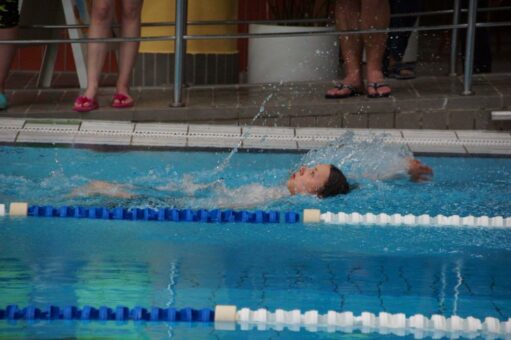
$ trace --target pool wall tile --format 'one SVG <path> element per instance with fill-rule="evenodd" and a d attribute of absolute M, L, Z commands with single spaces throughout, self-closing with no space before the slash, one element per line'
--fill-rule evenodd
<path fill-rule="evenodd" d="M 319 127 L 338 128 L 342 127 L 342 115 L 338 114 L 334 114 L 336 115 L 332 115 L 318 116 L 316 119 L 316 126 Z"/>
<path fill-rule="evenodd" d="M 268 137 L 272 136 L 283 137 L 293 137 L 295 134 L 295 129 L 293 128 L 267 127 L 254 126 L 250 127 L 243 127 L 243 135 Z"/>
<path fill-rule="evenodd" d="M 181 134 L 186 135 L 189 127 L 188 124 L 179 124 L 157 123 L 137 123 L 135 126 L 135 133 L 160 133 L 177 134 Z"/>
<path fill-rule="evenodd" d="M 470 154 L 478 154 L 501 155 L 511 155 L 511 144 L 507 145 L 465 145 L 465 147 Z"/>
<path fill-rule="evenodd" d="M 475 116 L 477 115 L 477 111 L 472 110 L 454 111 L 454 110 L 448 113 L 448 125 L 449 129 L 467 129 L 469 130 L 474 128 L 475 124 Z"/>
<path fill-rule="evenodd" d="M 418 153 L 453 154 L 466 154 L 465 148 L 461 145 L 453 145 L 423 144 L 416 144 L 408 143 L 410 150 L 414 153 Z"/>
<path fill-rule="evenodd" d="M 402 130 L 402 133 L 405 138 L 425 138 L 429 139 L 442 138 L 451 138 L 456 139 L 457 137 L 455 131 L 435 130 L 428 129 L 422 130 L 412 130 L 404 129 L 406 130 Z"/>
<path fill-rule="evenodd" d="M 78 131 L 79 125 L 80 124 L 57 124 L 41 123 L 43 124 L 37 123 L 27 122 L 24 127 L 24 130 L 36 130 L 55 131 L 53 132 L 62 131 L 66 132 L 73 131 Z"/>
<path fill-rule="evenodd" d="M 187 144 L 187 138 L 179 136 L 154 135 L 148 136 L 144 135 L 135 135 L 132 140 L 131 145 L 136 146 L 154 146 L 177 147 L 185 147 Z"/>
<path fill-rule="evenodd" d="M 443 130 L 448 129 L 448 122 L 449 122 L 447 114 L 443 110 L 435 111 L 428 110 L 423 112 L 422 119 L 422 127 L 426 129 L 436 129 Z"/>
<path fill-rule="evenodd" d="M 17 141 L 19 143 L 51 143 L 68 144 L 73 143 L 75 137 L 75 133 L 68 133 L 64 134 L 57 132 L 51 132 L 29 131 L 21 131 L 18 136 Z"/>
<path fill-rule="evenodd" d="M 450 130 L 428 130 L 366 129 L 357 128 L 347 129 L 321 128 L 256 127 L 242 127 L 235 125 L 178 124 L 174 123 L 141 123 L 98 121 L 73 121 L 67 120 L 39 121 L 27 121 L 23 119 L 0 119 L 0 142 L 80 144 L 102 145 L 179 147 L 214 148 L 233 148 L 241 144 L 241 148 L 250 148 L 276 150 L 307 150 L 321 147 L 338 138 L 351 133 L 356 141 L 371 140 L 375 138 L 384 143 L 407 145 L 412 152 L 424 153 L 461 154 L 472 153 L 476 154 L 505 155 L 511 154 L 511 136 L 510 132 Z"/>
<path fill-rule="evenodd" d="M 131 135 L 111 135 L 89 134 L 82 134 L 84 133 L 75 135 L 74 143 L 79 144 L 83 144 L 106 145 L 130 145 L 131 139 Z"/>
<path fill-rule="evenodd" d="M 11 143 L 15 142 L 18 131 L 16 130 L 0 129 L 0 142 L 4 142 Z"/>
<path fill-rule="evenodd" d="M 409 129 L 418 128 L 422 127 L 422 124 L 423 112 L 419 111 L 415 111 L 417 112 L 409 112 L 397 113 L 396 116 L 396 123 L 395 128 L 400 129 Z"/>
<path fill-rule="evenodd" d="M 342 126 L 345 128 L 367 128 L 368 126 L 368 116 L 365 112 L 361 112 L 359 113 L 344 113 L 342 116 Z"/>
<path fill-rule="evenodd" d="M 188 139 L 188 147 L 209 147 L 230 148 L 234 148 L 240 144 L 240 138 L 213 137 L 189 136 Z"/>
<path fill-rule="evenodd" d="M 80 131 L 103 131 L 107 132 L 110 131 L 115 132 L 119 131 L 126 132 L 132 132 L 134 129 L 134 124 L 129 122 L 111 121 L 83 121 L 80 128 Z"/>
<path fill-rule="evenodd" d="M 289 117 L 289 126 L 297 128 L 302 127 L 312 127 L 316 126 L 316 123 L 317 117 L 313 116 L 302 116 L 298 117 Z"/>
<path fill-rule="evenodd" d="M 229 125 L 214 125 L 196 124 L 192 124 L 189 128 L 188 135 L 196 134 L 200 135 L 201 134 L 212 135 L 210 134 L 217 135 L 224 135 L 241 136 L 241 127 L 237 126 Z"/>
<path fill-rule="evenodd" d="M 455 131 L 459 139 L 499 139 L 507 140 L 511 141 L 511 134 L 507 132 L 482 131 L 462 130 L 459 130 Z"/>
<path fill-rule="evenodd" d="M 22 128 L 25 123 L 25 119 L 5 118 L 0 118 L 0 129 L 5 128 Z"/>
<path fill-rule="evenodd" d="M 318 148 L 323 147 L 328 144 L 328 141 L 310 140 L 298 140 L 297 143 L 298 146 L 296 147 L 300 150 L 309 150 Z"/>
<path fill-rule="evenodd" d="M 297 128 L 295 129 L 296 133 L 296 137 L 314 137 L 318 136 L 328 138 L 337 138 L 343 136 L 346 132 L 346 130 L 342 130 L 333 128 Z"/>
<path fill-rule="evenodd" d="M 371 128 L 393 128 L 395 125 L 395 115 L 397 115 L 393 112 L 391 113 L 369 113 L 368 116 L 368 127 Z"/>
<path fill-rule="evenodd" d="M 298 147 L 296 141 L 292 140 L 288 140 L 282 139 L 283 140 L 271 139 L 246 138 L 248 139 L 243 140 L 242 148 L 259 148 L 263 149 L 286 150 L 296 150 Z"/>
<path fill-rule="evenodd" d="M 402 134 L 400 130 L 390 129 L 352 129 L 353 133 L 357 136 L 364 136 L 373 137 L 379 135 L 384 135 L 387 137 L 398 138 L 402 138 Z"/>

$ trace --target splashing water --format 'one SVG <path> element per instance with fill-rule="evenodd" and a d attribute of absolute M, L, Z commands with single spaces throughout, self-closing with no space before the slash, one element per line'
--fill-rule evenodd
<path fill-rule="evenodd" d="M 262 115 L 266 112 L 265 106 L 273 96 L 273 93 L 270 93 L 263 101 L 259 109 L 259 111 L 254 117 L 248 125 L 244 127 L 242 135 L 239 142 L 231 151 L 228 155 L 220 164 L 216 166 L 214 173 L 217 174 L 225 170 L 225 169 L 229 164 L 232 157 L 237 153 L 243 142 L 250 134 L 250 130 L 254 122 Z"/>
<path fill-rule="evenodd" d="M 352 131 L 349 131 L 341 137 L 321 148 L 309 151 L 302 159 L 302 164 L 309 166 L 313 166 L 321 163 L 332 164 L 342 170 L 349 178 L 357 180 L 364 178 L 374 180 L 379 180 L 406 173 L 407 169 L 407 159 L 413 158 L 413 154 L 402 145 L 384 143 L 384 139 L 388 136 L 385 134 L 377 134 L 366 136 L 362 139 L 356 136 Z"/>
<path fill-rule="evenodd" d="M 269 187 L 259 184 L 264 182 L 264 177 L 275 176 L 269 169 L 254 175 L 250 182 L 232 189 L 222 180 L 216 180 L 202 183 L 196 183 L 197 178 L 190 175 L 185 175 L 177 188 L 168 188 L 184 192 L 189 195 L 187 203 L 197 207 L 212 208 L 245 208 L 263 205 L 286 198 L 289 194 L 285 186 L 289 173 L 295 171 L 301 164 L 312 166 L 323 163 L 332 164 L 341 169 L 347 176 L 350 181 L 377 181 L 406 174 L 407 168 L 407 159 L 412 158 L 413 154 L 403 146 L 399 145 L 385 144 L 386 134 L 377 134 L 366 136 L 362 139 L 352 132 L 348 132 L 341 137 L 321 148 L 309 151 L 297 162 L 290 162 L 287 171 L 282 171 L 277 175 L 278 186 Z M 233 152 L 228 159 L 232 160 Z"/>
<path fill-rule="evenodd" d="M 211 154 L 199 157 L 205 159 L 202 166 L 185 165 L 169 153 L 166 161 L 154 163 L 145 157 L 152 157 L 151 154 L 141 154 L 142 159 L 146 159 L 144 165 L 137 161 L 136 165 L 132 164 L 133 160 L 129 153 L 116 155 L 112 154 L 96 153 L 89 154 L 78 150 L 72 152 L 57 148 L 50 151 L 50 155 L 60 160 L 52 164 L 44 163 L 47 170 L 38 172 L 36 177 L 24 177 L 15 167 L 0 174 L 0 198 L 7 200 L 24 198 L 37 202 L 52 204 L 145 207 L 158 207 L 169 206 L 195 208 L 245 208 L 278 204 L 295 204 L 306 198 L 293 198 L 288 201 L 289 194 L 285 185 L 291 172 L 295 171 L 301 165 L 313 166 L 320 163 L 334 164 L 344 172 L 350 182 L 365 180 L 383 179 L 393 174 L 406 173 L 406 158 L 413 155 L 401 146 L 383 144 L 384 135 L 377 135 L 361 140 L 357 139 L 355 134 L 350 132 L 324 147 L 309 152 L 302 157 L 290 156 L 280 164 L 264 165 L 265 161 L 270 155 L 261 154 L 255 158 L 245 154 L 237 156 L 236 149 L 229 154 L 215 171 L 207 169 L 207 164 L 218 156 Z M 81 186 L 86 186 L 94 180 L 102 180 L 122 185 L 124 190 L 133 195 L 131 199 L 115 199 L 100 194 L 70 195 Z M 125 172 L 100 167 L 99 164 L 112 161 L 117 157 L 123 159 Z M 224 171 L 231 163 L 236 170 L 225 172 L 219 177 L 219 171 Z M 72 161 L 67 160 L 66 156 L 72 157 Z M 33 152 L 44 152 L 44 149 Z M 260 114 L 265 111 L 262 107 Z"/>

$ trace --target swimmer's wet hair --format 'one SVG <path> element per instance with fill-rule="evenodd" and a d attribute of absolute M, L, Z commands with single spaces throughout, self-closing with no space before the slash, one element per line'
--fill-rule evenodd
<path fill-rule="evenodd" d="M 335 165 L 330 164 L 330 174 L 323 188 L 318 191 L 317 196 L 321 198 L 325 198 L 342 194 L 346 194 L 350 192 L 350 187 L 344 175 L 341 170 L 334 166 Z"/>

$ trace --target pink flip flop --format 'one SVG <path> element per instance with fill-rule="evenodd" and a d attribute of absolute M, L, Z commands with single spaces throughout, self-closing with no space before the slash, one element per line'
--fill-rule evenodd
<path fill-rule="evenodd" d="M 89 112 L 95 110 L 99 108 L 99 105 L 96 99 L 87 97 L 88 96 L 79 96 L 75 101 L 73 108 L 74 111 L 79 112 Z M 84 104 L 89 104 L 85 106 Z"/>
<path fill-rule="evenodd" d="M 129 102 L 125 102 L 130 98 L 126 95 L 119 93 L 115 93 L 113 97 L 111 106 L 114 108 L 126 108 L 133 107 L 134 105 L 134 101 L 132 100 Z M 117 103 L 116 101 L 117 99 Z"/>

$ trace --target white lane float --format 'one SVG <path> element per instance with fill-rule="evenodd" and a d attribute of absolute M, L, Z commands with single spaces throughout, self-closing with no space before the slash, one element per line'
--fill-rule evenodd
<path fill-rule="evenodd" d="M 424 215 L 417 216 L 410 214 L 405 215 L 397 214 L 390 215 L 382 213 L 376 215 L 372 213 L 361 214 L 357 212 L 351 213 L 337 212 L 339 213 L 329 212 L 321 213 L 320 209 L 305 209 L 303 212 L 303 223 L 319 223 L 336 224 L 359 225 L 389 225 L 398 226 L 402 225 L 409 226 L 454 226 L 477 227 L 500 228 L 511 228 L 511 217 L 495 216 L 496 217 L 482 216 L 470 216 L 462 217 L 458 215 L 447 216 L 441 215 L 434 216 Z"/>
<path fill-rule="evenodd" d="M 242 308 L 238 310 L 236 306 L 229 306 L 217 305 L 215 309 L 215 324 L 229 322 L 234 325 L 239 324 L 241 330 L 265 330 L 270 329 L 281 330 L 285 328 L 294 331 L 298 331 L 302 328 L 308 331 L 343 332 L 352 332 L 358 330 L 364 333 L 374 333 L 387 334 L 391 333 L 401 336 L 412 334 L 419 336 L 448 337 L 452 336 L 457 337 L 461 334 L 468 337 L 511 337 L 511 318 L 505 321 L 501 321 L 493 317 L 486 317 L 482 320 L 470 316 L 465 318 L 455 315 L 448 317 L 443 315 L 435 314 L 428 317 L 421 314 L 416 314 L 408 317 L 402 313 L 395 314 L 384 312 L 377 314 L 369 312 L 363 312 L 357 316 L 348 311 L 338 312 L 330 310 L 323 315 L 316 310 L 305 311 L 276 309 L 274 313 L 264 308 L 253 310 L 246 308 Z"/>

